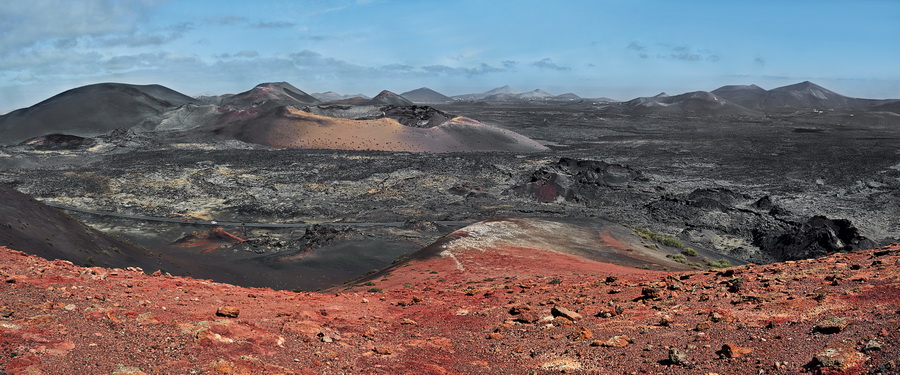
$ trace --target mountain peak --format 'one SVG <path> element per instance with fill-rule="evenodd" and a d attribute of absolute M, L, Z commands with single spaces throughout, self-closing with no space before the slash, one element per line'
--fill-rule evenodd
<path fill-rule="evenodd" d="M 409 106 L 414 105 L 414 103 L 400 95 L 388 90 L 383 90 L 371 100 L 377 103 L 393 105 L 402 106 Z"/>
<path fill-rule="evenodd" d="M 409 100 L 415 103 L 439 103 L 452 102 L 453 99 L 427 87 L 422 87 L 417 89 L 402 93 L 400 96 Z"/>

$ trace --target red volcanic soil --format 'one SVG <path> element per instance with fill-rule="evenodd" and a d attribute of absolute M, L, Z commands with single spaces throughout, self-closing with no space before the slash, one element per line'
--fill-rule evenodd
<path fill-rule="evenodd" d="M 438 126 L 427 128 L 418 128 L 405 126 L 395 120 L 387 118 L 372 120 L 353 120 L 315 115 L 287 106 L 260 113 L 225 114 L 225 122 L 207 130 L 223 138 L 233 138 L 246 142 L 282 148 L 403 151 L 418 152 L 458 152 L 491 151 L 532 152 L 548 150 L 547 148 L 528 138 L 508 130 L 482 124 L 474 120 L 458 117 Z"/>
<path fill-rule="evenodd" d="M 900 243 L 885 248 L 775 264 L 738 266 L 728 269 L 669 273 L 631 270 L 598 263 L 591 273 L 588 264 L 559 253 L 524 254 L 535 250 L 463 251 L 463 264 L 485 270 L 471 275 L 445 271 L 424 259 L 401 264 L 380 280 L 327 293 L 299 293 L 249 288 L 160 274 L 147 275 L 137 269 L 82 268 L 62 260 L 50 261 L 0 247 L 0 369 L 8 374 L 61 373 L 127 373 L 300 374 L 345 373 L 417 374 L 622 373 L 728 374 L 745 373 L 792 374 L 807 371 L 831 373 L 897 373 L 900 354 Z M 572 265 L 579 274 L 560 270 L 561 263 Z M 520 256 L 512 263 L 507 255 L 517 252 Z M 492 271 L 502 276 L 481 278 Z"/>

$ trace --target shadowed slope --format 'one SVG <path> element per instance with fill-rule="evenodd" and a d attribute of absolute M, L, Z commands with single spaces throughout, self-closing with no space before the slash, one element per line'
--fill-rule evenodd
<path fill-rule="evenodd" d="M 109 236 L 86 226 L 58 210 L 47 206 L 5 185 L 0 184 L 0 245 L 10 247 L 49 259 L 63 259 L 79 264 L 115 267 L 137 266 L 149 269 L 168 268 L 158 262 L 155 255 L 144 249 Z"/>
<path fill-rule="evenodd" d="M 0 144 L 15 144 L 34 137 L 50 134 L 66 134 L 80 136 L 94 136 L 106 133 L 114 129 L 135 127 L 145 122 L 155 122 L 156 117 L 164 112 L 188 103 L 199 104 L 196 100 L 160 85 L 134 85 L 114 83 L 104 83 L 81 87 L 63 92 L 31 107 L 17 110 L 0 117 Z"/>
<path fill-rule="evenodd" d="M 712 91 L 711 93 L 743 107 L 751 109 L 761 109 L 762 103 L 767 94 L 766 90 L 756 85 L 752 84 L 753 85 L 730 85 L 724 86 Z"/>

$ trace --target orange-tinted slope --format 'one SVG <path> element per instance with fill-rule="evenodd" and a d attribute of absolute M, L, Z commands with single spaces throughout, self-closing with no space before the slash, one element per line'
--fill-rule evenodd
<path fill-rule="evenodd" d="M 409 279 L 408 273 L 420 273 L 427 278 L 383 290 L 368 285 L 332 293 L 298 293 L 239 287 L 188 278 L 145 274 L 139 270 L 82 268 L 65 261 L 50 261 L 0 247 L 0 369 L 10 374 L 43 373 L 111 373 L 318 374 L 322 373 L 429 374 L 593 373 L 745 373 L 794 374 L 810 369 L 844 373 L 896 373 L 900 340 L 900 244 L 888 248 L 834 255 L 825 258 L 776 264 L 740 266 L 725 270 L 632 274 L 622 269 L 580 275 L 551 268 L 534 277 L 531 268 L 518 277 L 505 269 L 511 265 L 504 257 L 484 256 L 470 261 L 504 272 L 507 276 L 464 280 L 438 270 L 427 271 L 401 266 L 383 278 Z M 541 259 L 552 263 L 558 261 L 550 256 Z"/>
<path fill-rule="evenodd" d="M 352 120 L 314 115 L 288 106 L 266 111 L 239 111 L 225 115 L 220 123 L 206 130 L 223 138 L 233 138 L 247 142 L 282 148 L 403 151 L 420 152 L 452 152 L 497 151 L 528 152 L 543 151 L 547 148 L 528 138 L 507 130 L 485 125 L 470 119 L 458 117 L 438 126 L 425 129 L 405 126 L 392 119 L 384 118 L 373 120 Z"/>

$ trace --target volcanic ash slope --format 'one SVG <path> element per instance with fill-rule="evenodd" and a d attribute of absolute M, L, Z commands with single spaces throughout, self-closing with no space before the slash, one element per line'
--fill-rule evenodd
<path fill-rule="evenodd" d="M 353 120 L 320 116 L 301 111 L 294 107 L 288 106 L 247 116 L 233 116 L 234 120 L 222 122 L 204 129 L 221 138 L 233 138 L 246 142 L 282 148 L 401 151 L 414 152 L 472 152 L 485 151 L 540 152 L 548 149 L 535 141 L 511 131 L 487 125 L 465 117 L 456 117 L 440 125 L 425 129 L 405 126 L 393 119 L 385 118 L 370 120 Z"/>

